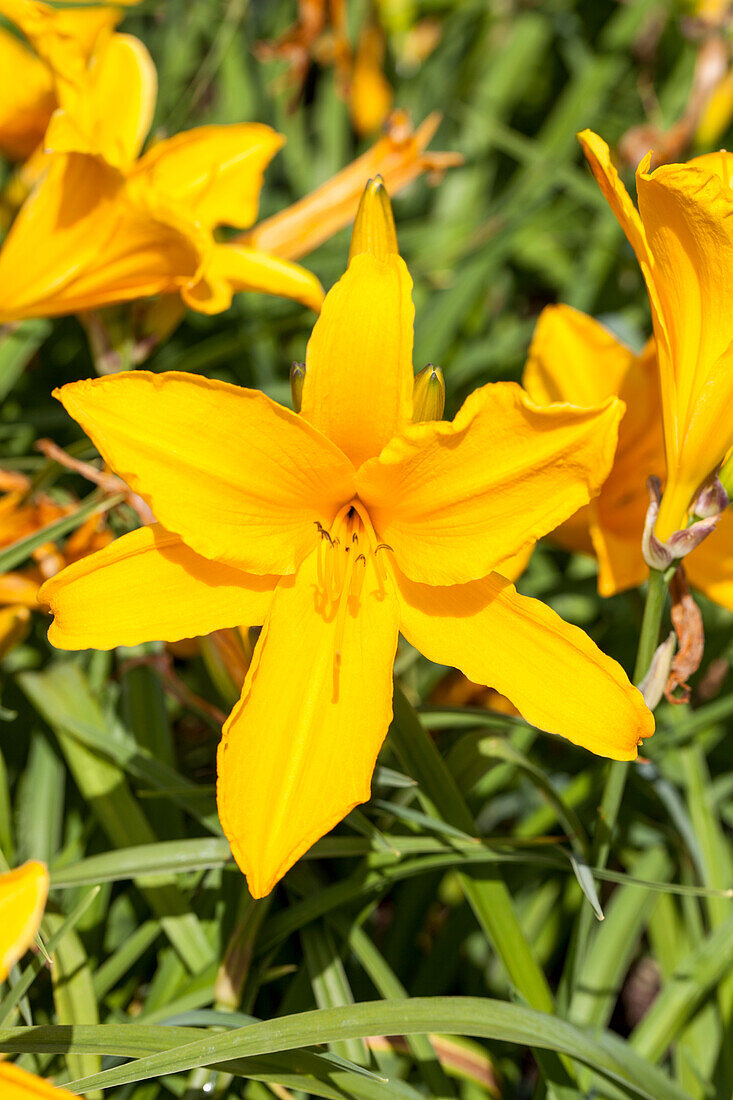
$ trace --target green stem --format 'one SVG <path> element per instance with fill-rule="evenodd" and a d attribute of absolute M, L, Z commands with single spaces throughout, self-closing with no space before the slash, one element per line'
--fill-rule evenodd
<path fill-rule="evenodd" d="M 479 879 L 462 872 L 457 865 L 458 875 L 462 890 L 479 923 L 492 943 L 513 985 L 530 1007 L 554 1014 L 554 1001 L 549 984 L 518 921 L 508 889 L 496 868 Z M 436 746 L 399 686 L 395 683 L 394 718 L 390 733 L 391 744 L 407 773 L 417 780 L 419 796 L 425 811 L 471 835 L 476 835 L 475 821 L 470 810 Z M 553 1086 L 553 1094 L 557 1099 L 578 1096 L 569 1064 L 553 1053 L 548 1059 L 548 1052 L 534 1051 L 544 1076 Z"/>
<path fill-rule="evenodd" d="M 606 865 L 629 771 L 629 761 L 611 760 L 608 765 L 602 797 L 598 808 L 590 859 L 591 868 L 603 869 Z M 639 684 L 649 670 L 658 644 L 661 622 L 668 589 L 674 568 L 663 571 L 651 569 L 647 590 L 634 671 L 634 683 Z M 562 1008 L 567 1008 L 576 982 L 577 973 L 585 955 L 593 919 L 590 906 L 582 904 L 567 955 L 566 963 L 559 989 L 559 1000 Z"/>

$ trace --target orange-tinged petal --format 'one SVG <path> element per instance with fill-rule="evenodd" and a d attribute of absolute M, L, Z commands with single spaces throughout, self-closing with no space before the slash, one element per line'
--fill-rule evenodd
<path fill-rule="evenodd" d="M 3 1100 L 61 1100 L 65 1097 L 77 1096 L 64 1089 L 57 1087 L 17 1065 L 5 1062 L 0 1064 L 0 1090 Z"/>
<path fill-rule="evenodd" d="M 0 102 L 0 152 L 11 160 L 23 160 L 30 156 L 42 140 L 51 115 L 56 105 L 52 79 L 46 66 L 14 35 L 0 27 L 0 71 L 3 75 L 3 93 Z"/>
<path fill-rule="evenodd" d="M 284 138 L 268 126 L 256 122 L 230 125 L 208 125 L 185 131 L 154 145 L 142 158 L 135 170 L 151 187 L 181 202 L 197 220 L 209 228 L 227 224 L 240 229 L 250 226 L 256 219 L 264 172 L 272 158 L 283 145 Z"/>
<path fill-rule="evenodd" d="M 413 378 L 412 355 L 414 311 L 411 294 L 412 282 L 404 263 L 398 255 L 388 255 L 383 260 L 365 252 L 353 258 L 347 271 L 327 295 L 307 347 L 306 372 L 301 411 L 302 416 L 330 438 L 357 466 L 379 453 L 411 415 Z"/>
<path fill-rule="evenodd" d="M 205 263 L 199 280 L 192 285 L 182 288 L 181 295 L 188 306 L 201 312 L 212 314 L 229 308 L 234 294 L 242 291 L 265 293 L 289 298 L 299 302 L 316 312 L 320 310 L 324 297 L 323 289 L 317 277 L 301 266 L 273 255 L 235 244 L 222 243 L 214 246 Z"/>
<path fill-rule="evenodd" d="M 157 95 L 157 75 L 150 53 L 140 40 L 128 34 L 113 34 L 106 38 L 93 55 L 82 82 L 59 86 L 59 108 L 54 114 L 45 137 L 45 148 L 50 151 L 65 153 L 75 152 L 101 156 L 111 166 L 125 170 L 129 168 L 140 150 L 151 124 Z"/>
<path fill-rule="evenodd" d="M 254 897 L 264 897 L 294 862 L 356 805 L 369 799 L 371 775 L 392 716 L 392 667 L 397 644 L 398 614 L 393 592 L 376 576 L 373 555 L 369 556 L 360 593 L 343 608 L 343 622 L 338 612 L 326 616 L 322 611 L 316 555 L 309 556 L 294 578 L 287 578 L 277 590 L 270 616 L 264 628 L 239 703 L 226 724 L 218 755 L 218 806 L 222 825 Z"/>
<path fill-rule="evenodd" d="M 259 224 L 240 238 L 241 242 L 292 260 L 305 256 L 353 220 L 355 209 L 368 181 L 377 175 L 381 175 L 390 194 L 395 195 L 424 172 L 438 173 L 463 162 L 461 154 L 427 152 L 426 148 L 440 124 L 440 115 L 434 112 L 414 131 L 404 111 L 395 111 L 387 122 L 385 134 L 365 153 L 307 196 Z"/>
<path fill-rule="evenodd" d="M 0 608 L 0 658 L 4 657 L 17 645 L 21 643 L 29 633 L 31 625 L 31 615 L 28 607 L 20 605 Z"/>
<path fill-rule="evenodd" d="M 604 196 L 633 248 L 642 267 L 649 265 L 649 254 L 642 220 L 612 162 L 609 148 L 606 142 L 590 130 L 585 130 L 577 135 L 589 165 Z"/>
<path fill-rule="evenodd" d="M 318 541 L 317 521 L 328 527 L 341 506 L 354 496 L 354 470 L 344 455 L 327 439 L 302 419 L 257 391 L 178 372 L 159 374 L 136 371 L 67 385 L 55 394 L 89 435 L 108 464 L 147 502 L 158 520 L 200 554 L 257 573 L 291 573 Z"/>
<path fill-rule="evenodd" d="M 54 156 L 48 170 L 22 208 L 0 251 L 0 322 L 28 317 L 57 315 L 175 290 L 195 277 L 210 242 L 193 223 L 182 221 L 175 211 L 128 187 L 118 172 L 96 158 L 78 154 Z"/>
<path fill-rule="evenodd" d="M 390 111 L 393 100 L 393 90 L 383 71 L 385 49 L 384 34 L 377 24 L 367 22 L 362 29 L 354 62 L 349 95 L 349 106 L 354 126 L 358 134 L 363 135 L 373 134 L 384 122 Z"/>
<path fill-rule="evenodd" d="M 11 871 L 0 875 L 0 981 L 4 981 L 9 971 L 22 956 L 32 943 L 41 920 L 48 892 L 49 878 L 45 865 L 36 861 L 30 861 Z"/>
<path fill-rule="evenodd" d="M 48 638 L 59 649 L 108 649 L 122 645 L 131 646 L 154 640 L 171 642 L 208 633 L 219 628 L 243 625 L 261 625 L 267 614 L 278 577 L 247 574 L 231 566 L 211 561 L 195 553 L 178 537 L 156 524 L 128 533 L 106 547 L 75 562 L 44 584 L 38 597 L 55 615 Z"/>
<path fill-rule="evenodd" d="M 378 457 L 358 471 L 357 487 L 380 539 L 391 547 L 399 565 L 412 579 L 432 584 L 458 583 L 484 577 L 499 563 L 541 538 L 585 503 L 599 489 L 611 467 L 623 405 L 614 398 L 598 409 L 584 410 L 564 404 L 543 408 L 532 404 L 518 385 L 498 382 L 483 387 L 471 394 L 452 423 L 432 422 L 407 426 Z"/>
<path fill-rule="evenodd" d="M 37 595 L 40 582 L 33 577 L 18 573 L 8 573 L 0 575 L 0 604 L 13 604 L 33 608 L 37 607 Z"/>
<path fill-rule="evenodd" d="M 512 701 L 526 720 L 541 729 L 565 737 L 595 753 L 615 759 L 635 759 L 641 739 L 652 735 L 655 722 L 639 691 L 631 685 L 621 666 L 603 654 L 583 631 L 564 622 L 557 614 L 539 601 L 518 595 L 512 585 L 498 574 L 464 585 L 444 588 L 415 584 L 395 569 L 400 601 L 400 630 L 429 660 L 458 667 L 470 680 L 490 686 Z"/>

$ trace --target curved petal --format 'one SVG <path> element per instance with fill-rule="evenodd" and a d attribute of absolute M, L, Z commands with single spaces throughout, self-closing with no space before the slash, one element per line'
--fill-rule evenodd
<path fill-rule="evenodd" d="M 0 1091 L 4 1100 L 61 1100 L 77 1096 L 68 1091 L 47 1081 L 12 1063 L 4 1062 L 0 1064 Z"/>
<path fill-rule="evenodd" d="M 0 982 L 5 980 L 9 971 L 31 945 L 41 920 L 49 888 L 49 877 L 45 865 L 36 861 L 30 861 L 15 869 L 0 875 Z"/>
<path fill-rule="evenodd" d="M 56 105 L 52 79 L 47 68 L 16 36 L 0 27 L 0 71 L 3 75 L 3 93 L 0 99 L 0 152 L 11 160 L 24 160 L 32 154 L 42 140 L 51 115 Z"/>
<path fill-rule="evenodd" d="M 498 563 L 542 537 L 589 500 L 602 484 L 612 464 L 623 404 L 613 399 L 600 408 L 584 410 L 562 404 L 544 408 L 533 405 L 516 383 L 492 383 L 476 391 L 467 400 L 452 423 L 434 422 L 412 425 L 387 445 L 381 455 L 357 472 L 358 495 L 365 503 L 379 538 L 393 549 L 399 566 L 413 579 L 437 585 L 483 578 Z"/>
<path fill-rule="evenodd" d="M 671 455 L 669 477 L 674 478 L 675 457 L 694 491 L 730 447 L 730 431 L 724 438 L 716 434 L 727 414 L 733 394 L 730 365 L 733 336 L 733 289 L 729 278 L 733 259 L 733 192 L 717 173 L 698 166 L 666 165 L 651 173 L 639 171 L 638 198 L 650 251 L 654 259 L 654 278 L 663 322 L 669 341 L 670 363 L 659 358 L 663 376 L 670 372 L 674 380 L 674 413 L 677 435 L 676 455 Z M 694 418 L 698 420 L 698 438 L 693 441 L 687 438 Z M 704 400 L 704 410 L 697 409 Z"/>
<path fill-rule="evenodd" d="M 39 601 L 48 605 L 54 618 L 49 631 L 49 641 L 58 648 L 75 650 L 91 648 L 103 650 L 155 640 L 171 642 L 238 625 L 261 625 L 267 616 L 278 577 L 246 574 L 239 569 L 203 558 L 184 544 L 180 538 L 156 524 L 126 534 L 99 551 L 80 559 L 46 582 L 39 593 Z"/>
<path fill-rule="evenodd" d="M 264 897 L 299 857 L 359 803 L 369 800 L 372 771 L 392 717 L 392 667 L 397 644 L 398 618 L 395 597 L 376 576 L 373 556 L 369 557 L 361 593 L 356 600 L 349 599 L 341 626 L 338 614 L 323 615 L 315 554 L 304 562 L 295 579 L 286 579 L 277 590 L 271 613 L 263 631 L 239 702 L 225 726 L 218 756 L 218 807 L 222 825 L 254 897 Z"/>
<path fill-rule="evenodd" d="M 642 220 L 612 162 L 609 148 L 606 142 L 587 128 L 577 136 L 589 165 L 604 196 L 636 254 L 638 260 L 643 267 L 649 265 L 649 254 Z"/>
<path fill-rule="evenodd" d="M 457 667 L 472 681 L 490 686 L 511 700 L 526 720 L 541 729 L 565 737 L 599 755 L 617 759 L 636 759 L 638 744 L 654 732 L 654 720 L 639 691 L 631 685 L 621 666 L 601 652 L 583 631 L 568 624 L 538 600 L 520 596 L 509 582 L 496 574 L 470 584 L 441 588 L 413 583 L 395 569 L 400 601 L 400 628 L 405 637 L 431 661 Z"/>
<path fill-rule="evenodd" d="M 128 188 L 117 171 L 96 158 L 78 154 L 53 156 L 48 170 L 22 208 L 0 251 L 0 321 L 62 314 L 175 290 L 195 277 L 210 243 L 194 225 L 180 220 L 175 212 Z"/>
<path fill-rule="evenodd" d="M 187 305 L 196 310 L 209 314 L 217 313 L 229 308 L 234 293 L 245 291 L 265 293 L 289 298 L 299 302 L 318 313 L 325 294 L 317 277 L 299 265 L 272 255 L 234 244 L 223 243 L 215 245 L 205 265 L 200 279 L 191 286 L 182 288 L 181 295 Z"/>
<path fill-rule="evenodd" d="M 268 126 L 256 122 L 230 125 L 208 125 L 185 131 L 153 145 L 140 161 L 135 172 L 153 188 L 184 204 L 194 217 L 209 229 L 224 224 L 242 229 L 250 226 L 256 219 L 265 169 L 284 142 L 284 138 Z"/>
<path fill-rule="evenodd" d="M 200 554 L 257 573 L 291 573 L 318 541 L 317 521 L 329 527 L 339 508 L 354 495 L 353 467 L 333 444 L 293 413 L 269 400 L 263 393 L 181 372 L 156 373 L 135 371 L 67 385 L 54 393 L 89 435 L 105 459 L 149 505 L 158 520 Z"/>
<path fill-rule="evenodd" d="M 112 34 L 102 43 L 92 57 L 87 71 L 80 82 L 59 87 L 59 108 L 54 114 L 45 137 L 45 146 L 48 151 L 64 153 L 75 152 L 99 156 L 114 167 L 127 171 L 139 152 L 152 122 L 157 92 L 157 75 L 150 53 L 140 40 L 128 34 Z"/>
<path fill-rule="evenodd" d="M 337 444 L 356 466 L 376 455 L 410 417 L 413 384 L 412 355 L 414 309 L 411 296 L 412 282 L 404 263 L 398 255 L 388 255 L 383 260 L 366 253 L 353 257 L 347 271 L 327 295 L 307 347 L 306 371 L 301 414 Z"/>
<path fill-rule="evenodd" d="M 535 328 L 522 378 L 522 384 L 532 401 L 543 406 L 562 401 L 588 408 L 600 404 L 611 396 L 619 396 L 626 375 L 636 358 L 635 354 L 595 319 L 569 306 L 561 304 L 546 306 L 540 314 Z"/>
<path fill-rule="evenodd" d="M 4 15 L 19 28 L 28 40 L 39 57 L 45 61 L 57 78 L 64 80 L 77 80 L 83 77 L 87 62 L 95 46 L 102 36 L 116 25 L 120 17 L 119 9 L 114 7 L 90 6 L 66 9 L 57 9 L 36 0 L 0 0 L 0 14 Z"/>

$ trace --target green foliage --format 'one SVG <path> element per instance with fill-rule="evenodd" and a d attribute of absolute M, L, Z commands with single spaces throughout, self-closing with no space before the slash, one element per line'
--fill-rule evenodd
<path fill-rule="evenodd" d="M 630 767 L 605 870 L 595 873 L 591 836 L 609 764 L 496 710 L 434 706 L 430 696 L 442 673 L 402 645 L 394 724 L 381 755 L 371 802 L 318 843 L 266 904 L 252 903 L 217 821 L 213 786 L 219 710 L 229 706 L 210 654 L 169 654 L 160 646 L 70 657 L 49 648 L 40 614 L 30 637 L 1 664 L 0 842 L 7 864 L 38 857 L 50 865 L 53 889 L 40 937 L 54 961 L 50 976 L 41 954 L 14 969 L 0 1005 L 0 1049 L 60 1084 L 84 1077 L 84 1095 L 137 1100 L 290 1097 L 481 1099 L 494 1095 L 729 1100 L 733 1086 L 733 805 L 731 616 L 703 601 L 707 651 L 691 710 L 663 704 L 647 760 Z M 553 0 L 540 4 L 500 0 L 383 0 L 377 6 L 389 31 L 387 69 L 397 100 L 418 121 L 434 109 L 444 113 L 435 148 L 461 151 L 467 162 L 433 188 L 421 179 L 394 202 L 399 241 L 416 283 L 416 369 L 439 362 L 445 374 L 448 416 L 476 384 L 519 377 L 536 315 L 545 303 L 562 300 L 599 317 L 639 348 L 651 327 L 634 257 L 581 160 L 573 133 L 589 125 L 611 141 L 646 119 L 640 90 L 655 89 L 653 122 L 668 127 L 678 118 L 689 92 L 696 46 L 672 0 Z M 253 45 L 282 33 L 295 17 L 295 4 L 236 0 L 148 0 L 128 13 L 125 27 L 146 41 L 159 68 L 158 132 L 250 118 L 274 124 L 288 139 L 266 176 L 261 213 L 265 217 L 301 197 L 361 151 L 330 67 L 315 65 L 293 113 L 281 63 L 257 60 Z M 116 533 L 132 524 L 128 505 L 100 493 L 35 450 L 35 440 L 49 436 L 82 460 L 94 456 L 50 390 L 95 372 L 83 328 L 72 318 L 23 324 L 0 332 L 0 466 L 27 474 L 59 499 L 84 498 L 79 510 L 0 551 L 0 572 L 24 566 L 43 543 L 64 540 L 88 515 L 105 508 Z M 187 370 L 257 388 L 288 404 L 290 362 L 302 360 L 313 316 L 296 304 L 240 294 L 228 312 L 211 318 L 191 313 L 146 364 L 152 371 Z M 583 626 L 605 650 L 632 671 L 643 608 L 638 592 L 600 600 L 589 563 L 543 545 L 519 585 Z M 349 244 L 344 230 L 304 261 L 328 288 L 343 270 Z M 437 23 L 440 39 L 421 65 L 398 61 L 407 31 L 422 19 Z M 350 31 L 358 29 L 368 5 L 349 4 Z M 444 1042 L 445 1035 L 471 1036 L 480 1042 L 460 1049 Z M 405 1036 L 407 1041 L 380 1045 L 376 1036 Z"/>

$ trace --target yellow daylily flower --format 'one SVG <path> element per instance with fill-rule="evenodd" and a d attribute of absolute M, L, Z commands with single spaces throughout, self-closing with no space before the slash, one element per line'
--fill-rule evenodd
<path fill-rule="evenodd" d="M 264 170 L 284 140 L 267 126 L 256 123 L 199 127 L 155 144 L 142 156 L 138 156 L 152 119 L 156 92 L 156 71 L 145 46 L 131 35 L 111 34 L 100 40 L 83 74 L 56 78 L 59 106 L 51 118 L 45 137 L 48 167 L 20 211 L 0 252 L 0 321 L 89 310 L 102 305 L 161 294 L 180 293 L 187 305 L 205 313 L 226 309 L 237 290 L 257 290 L 291 297 L 317 310 L 324 295 L 316 277 L 304 269 L 270 253 L 239 244 L 217 243 L 213 231 L 222 224 L 244 229 L 255 220 Z"/>
<path fill-rule="evenodd" d="M 11 968 L 29 948 L 39 927 L 48 894 L 49 878 L 46 867 L 38 861 L 29 861 L 17 869 L 0 874 L 0 982 L 5 980 Z M 75 1095 L 48 1082 L 16 1065 L 0 1061 L 0 1094 L 3 1100 L 50 1100 Z"/>
<path fill-rule="evenodd" d="M 613 467 L 598 496 L 551 534 L 551 539 L 569 550 L 596 556 L 599 564 L 598 591 L 604 597 L 642 584 L 649 572 L 642 555 L 642 537 L 649 501 L 646 480 L 652 474 L 665 481 L 665 453 L 655 344 L 653 338 L 638 356 L 597 321 L 565 305 L 545 307 L 538 320 L 521 382 L 532 400 L 542 405 L 562 401 L 583 407 L 594 407 L 610 396 L 618 396 L 626 403 Z M 733 611 L 733 511 L 727 509 L 714 532 L 684 558 L 684 570 L 691 584 L 717 603 Z M 519 576 L 527 562 L 520 562 L 510 575 Z"/>
<path fill-rule="evenodd" d="M 35 0 L 0 0 L 0 12 L 23 32 L 32 49 L 10 31 L 0 28 L 0 71 L 3 75 L 3 96 L 0 105 L 0 153 L 13 160 L 25 160 L 39 148 L 51 117 L 58 104 L 55 73 L 64 71 L 70 78 L 83 73 L 99 36 L 113 29 L 121 14 L 118 7 L 74 7 L 58 9 Z"/>
<path fill-rule="evenodd" d="M 109 648 L 153 639 L 174 640 L 243 624 L 263 626 L 239 702 L 225 724 L 218 756 L 218 802 L 221 822 L 254 897 L 265 896 L 300 855 L 370 794 L 371 773 L 392 717 L 392 664 L 400 632 L 432 661 L 455 666 L 510 698 L 529 722 L 611 758 L 634 759 L 641 739 L 653 733 L 653 718 L 620 666 L 600 652 L 587 636 L 540 603 L 521 596 L 494 568 L 587 503 L 609 472 L 622 406 L 613 398 L 599 409 L 538 408 L 515 383 L 489 384 L 471 394 L 453 421 L 411 422 L 413 311 L 410 274 L 396 251 L 391 214 L 378 185 L 367 188 L 346 273 L 329 293 L 308 345 L 300 415 L 280 406 L 258 392 L 187 374 L 132 372 L 66 385 L 56 394 L 110 464 L 150 506 L 159 523 L 130 533 L 46 583 L 40 594 L 56 616 L 48 637 L 60 649 Z"/>
<path fill-rule="evenodd" d="M 656 534 L 663 542 L 675 531 L 685 527 L 690 506 L 697 490 L 716 468 L 733 445 L 733 419 L 728 415 L 733 401 L 733 286 L 729 275 L 733 267 L 733 156 L 723 151 L 698 157 L 685 164 L 667 164 L 649 172 L 651 153 L 640 163 L 636 175 L 638 208 L 634 206 L 613 165 L 607 144 L 589 130 L 578 135 L 593 173 L 636 254 L 645 279 L 651 306 L 660 376 L 667 482 L 656 525 Z"/>

